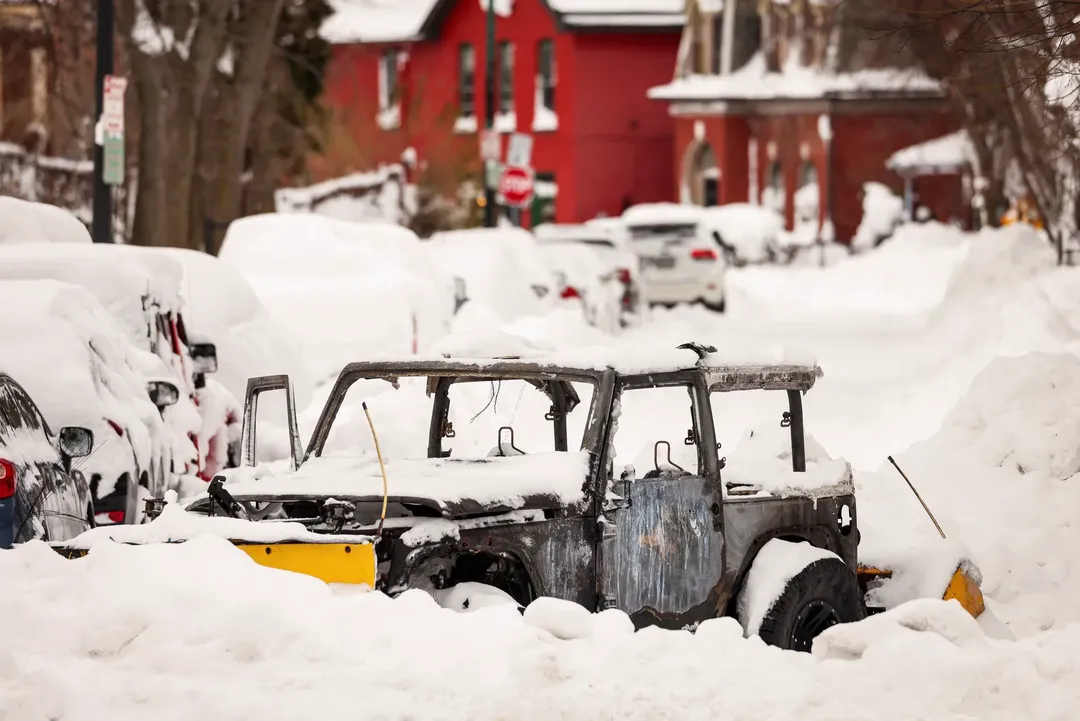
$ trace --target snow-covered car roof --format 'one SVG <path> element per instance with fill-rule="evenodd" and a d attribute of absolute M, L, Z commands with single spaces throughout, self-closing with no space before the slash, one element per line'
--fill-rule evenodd
<path fill-rule="evenodd" d="M 0 196 L 0 244 L 43 244 L 50 243 L 73 244 L 90 244 L 92 240 L 86 226 L 67 210 L 52 205 L 23 200 L 7 196 Z"/>
<path fill-rule="evenodd" d="M 553 243 L 576 242 L 580 243 L 595 242 L 615 244 L 611 231 L 601 226 L 581 224 L 555 224 L 545 223 L 534 228 L 533 233 L 537 240 L 543 243 Z"/>
<path fill-rule="evenodd" d="M 693 205 L 670 203 L 648 203 L 633 206 L 627 209 L 621 217 L 624 224 L 628 226 L 662 225 L 675 224 L 698 224 L 702 219 L 702 208 Z"/>
<path fill-rule="evenodd" d="M 151 255 L 136 247 L 111 245 L 37 244 L 0 246 L 0 280 L 40 280 L 49 279 L 78 285 L 89 291 L 121 324 L 124 331 L 132 338 L 146 335 L 143 298 L 148 295 L 165 311 L 180 311 L 184 305 L 180 292 L 181 273 L 178 264 L 171 268 L 165 266 L 164 262 L 154 261 Z"/>

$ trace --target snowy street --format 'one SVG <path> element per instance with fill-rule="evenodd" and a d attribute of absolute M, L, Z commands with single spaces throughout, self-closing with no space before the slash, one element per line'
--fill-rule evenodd
<path fill-rule="evenodd" d="M 1080 501 L 1077 452 L 1080 307 L 1075 270 L 1055 268 L 1051 250 L 1029 229 L 1004 229 L 972 235 L 932 224 L 905 226 L 883 247 L 824 268 L 765 266 L 728 271 L 728 313 L 721 315 L 697 307 L 655 308 L 640 326 L 611 336 L 564 307 L 500 323 L 503 332 L 563 351 L 604 345 L 630 358 L 692 340 L 727 348 L 783 346 L 812 352 L 825 376 L 805 398 L 808 457 L 846 457 L 856 469 L 861 559 L 902 559 L 936 536 L 933 525 L 885 456 L 892 454 L 923 496 L 959 554 L 969 554 L 980 570 L 988 611 L 976 621 L 956 603 L 922 598 L 858 623 L 836 626 L 817 638 L 811 655 L 778 650 L 744 634 L 733 618 L 711 620 L 690 631 L 639 630 L 622 611 L 589 612 L 565 601 L 540 598 L 519 614 L 511 604 L 449 611 L 420 589 L 392 598 L 257 565 L 225 539 L 207 536 L 169 545 L 96 544 L 86 558 L 69 562 L 37 540 L 0 555 L 0 577 L 19 593 L 7 596 L 0 660 L 0 720 L 115 719 L 302 719 L 326 715 L 385 719 L 674 718 L 789 719 L 1016 719 L 1069 719 L 1080 696 L 1074 650 L 1080 639 L 1080 532 L 1072 517 Z M 425 411 L 387 387 L 364 395 L 379 418 L 384 449 L 411 446 L 427 431 Z M 773 415 L 747 393 L 717 425 L 722 454 L 737 446 L 745 431 Z M 438 348 L 492 336 L 493 310 L 466 306 Z M 316 388 L 298 414 L 305 439 L 328 390 Z M 269 308 L 275 292 L 301 298 L 305 289 L 254 284 Z M 328 366 L 353 351 L 328 348 Z M 676 411 L 662 404 L 653 408 L 657 417 Z"/>

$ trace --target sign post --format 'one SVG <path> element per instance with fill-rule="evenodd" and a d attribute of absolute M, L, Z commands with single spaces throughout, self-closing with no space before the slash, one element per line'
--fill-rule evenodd
<path fill-rule="evenodd" d="M 519 208 L 527 207 L 531 201 L 534 193 L 534 174 L 531 168 L 507 165 L 504 169 L 499 182 L 499 191 L 503 198 L 504 203 L 510 207 Z"/>
<path fill-rule="evenodd" d="M 533 142 L 532 136 L 524 133 L 513 133 L 509 139 L 507 150 L 506 165 L 500 178 L 499 189 L 506 205 L 515 209 L 514 218 L 515 224 L 520 226 L 521 210 L 529 206 L 534 195 L 535 175 L 531 166 Z"/>
<path fill-rule="evenodd" d="M 114 13 L 113 0 L 98 0 L 97 5 L 96 30 L 95 113 L 99 121 L 104 112 L 106 78 L 112 76 L 114 63 Z M 104 181 L 104 144 L 99 132 L 95 128 L 92 236 L 95 243 L 113 243 L 112 220 L 112 190 Z"/>
<path fill-rule="evenodd" d="M 104 80 L 103 112 L 100 120 L 102 137 L 100 143 L 103 148 L 103 165 L 102 174 L 104 183 L 113 186 L 122 185 L 124 181 L 125 160 L 124 149 L 125 126 L 124 121 L 124 97 L 127 85 L 127 79 L 109 75 Z"/>

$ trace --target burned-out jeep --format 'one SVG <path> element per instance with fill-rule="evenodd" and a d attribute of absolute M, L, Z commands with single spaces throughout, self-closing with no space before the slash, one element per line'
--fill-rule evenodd
<path fill-rule="evenodd" d="M 816 364 L 731 363 L 712 348 L 688 344 L 651 360 L 624 363 L 574 356 L 486 359 L 454 358 L 349 364 L 342 370 L 303 453 L 290 401 L 291 470 L 258 478 L 244 467 L 187 507 L 190 512 L 272 521 L 297 520 L 313 533 L 355 540 L 344 576 L 323 562 L 307 571 L 326 580 L 358 579 L 392 595 L 416 587 L 466 607 L 477 589 L 489 589 L 524 606 L 540 595 L 568 599 L 593 610 L 620 608 L 639 626 L 687 627 L 724 614 L 738 618 L 747 631 L 783 648 L 808 649 L 814 637 L 829 626 L 862 618 L 866 612 L 857 572 L 857 513 L 850 468 L 845 461 L 823 461 L 806 469 L 802 398 L 821 373 Z M 716 429 L 721 409 L 746 390 L 780 400 L 761 453 L 749 454 L 737 469 Z M 249 380 L 242 456 L 249 467 L 256 461 L 256 406 L 262 392 L 289 389 L 286 377 Z M 426 440 L 386 434 L 389 427 L 410 429 L 417 410 L 429 415 Z M 385 454 L 377 455 L 380 428 Z"/>

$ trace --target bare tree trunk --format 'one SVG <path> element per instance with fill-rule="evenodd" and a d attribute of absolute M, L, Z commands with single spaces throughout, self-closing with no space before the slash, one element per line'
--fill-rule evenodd
<path fill-rule="evenodd" d="M 229 27 L 229 36 L 238 40 L 226 49 L 230 62 L 220 64 L 212 78 L 209 97 L 213 99 L 204 107 L 200 121 L 202 129 L 198 151 L 196 182 L 191 195 L 191 230 L 196 235 L 191 242 L 201 244 L 201 229 L 205 218 L 221 224 L 235 219 L 240 213 L 242 197 L 242 179 L 245 169 L 245 158 L 253 117 L 263 94 L 284 0 L 248 0 L 241 3 L 239 15 Z M 216 253 L 217 237 L 215 232 L 214 246 L 206 250 Z"/>
<path fill-rule="evenodd" d="M 118 0 L 118 19 L 139 96 L 140 125 L 138 193 L 132 242 L 139 244 L 192 247 L 189 220 L 190 201 L 198 135 L 198 121 L 212 70 L 221 53 L 225 35 L 226 19 L 232 0 L 196 0 L 191 3 L 143 0 Z"/>

